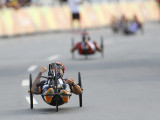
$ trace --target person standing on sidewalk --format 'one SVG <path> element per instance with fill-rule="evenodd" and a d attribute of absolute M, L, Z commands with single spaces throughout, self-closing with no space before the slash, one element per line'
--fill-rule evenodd
<path fill-rule="evenodd" d="M 71 12 L 71 28 L 74 28 L 74 21 L 77 20 L 80 27 L 81 27 L 81 17 L 80 13 L 79 6 L 83 1 L 84 0 L 68 0 L 69 5 Z"/>

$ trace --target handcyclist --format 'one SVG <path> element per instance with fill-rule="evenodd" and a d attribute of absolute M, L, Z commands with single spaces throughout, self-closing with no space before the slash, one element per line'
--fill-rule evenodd
<path fill-rule="evenodd" d="M 77 43 L 74 47 L 73 45 L 73 49 L 72 47 L 71 52 L 75 52 L 73 51 L 77 50 L 80 52 L 78 53 L 84 55 L 87 54 L 85 55 L 89 54 L 93 54 L 97 51 L 102 52 L 102 50 L 97 44 L 95 41 L 91 41 L 90 38 L 89 33 L 85 31 L 83 32 L 82 33 L 82 41 Z"/>
<path fill-rule="evenodd" d="M 134 15 L 133 18 L 133 22 L 137 23 L 138 27 L 138 29 L 142 30 L 140 31 L 143 32 L 144 32 L 143 27 L 143 25 L 141 21 L 139 20 L 137 15 Z"/>
<path fill-rule="evenodd" d="M 127 20 L 127 23 L 126 21 L 124 25 L 123 23 L 123 30 L 124 34 L 134 34 L 139 30 L 141 30 L 142 34 L 143 32 L 143 28 L 142 23 L 141 23 L 136 15 L 134 15 L 132 20 Z"/>
<path fill-rule="evenodd" d="M 60 94 L 66 94 L 66 95 L 62 96 L 64 104 L 65 103 L 67 103 L 69 98 L 69 96 L 65 96 L 71 93 L 71 92 L 78 95 L 82 93 L 82 91 L 80 87 L 80 86 L 75 83 L 73 78 L 63 79 L 63 75 L 64 75 L 65 68 L 63 64 L 59 62 L 56 62 L 57 68 L 57 74 L 59 82 L 61 82 L 61 86 L 62 85 L 64 89 L 63 88 L 60 92 Z M 49 87 L 49 83 L 45 82 L 47 81 L 45 80 L 40 81 L 40 76 L 47 70 L 46 67 L 42 66 L 40 69 L 40 71 L 37 76 L 33 83 L 32 88 L 31 90 L 33 94 L 40 94 L 45 95 L 50 94 L 54 94 L 54 89 Z M 52 101 L 52 96 L 47 96 L 46 95 L 45 100 L 47 103 L 51 103 Z M 50 65 L 52 65 L 51 68 L 54 73 L 55 69 L 53 63 Z"/>

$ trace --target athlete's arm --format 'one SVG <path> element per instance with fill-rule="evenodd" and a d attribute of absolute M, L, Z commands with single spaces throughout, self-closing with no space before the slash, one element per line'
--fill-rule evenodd
<path fill-rule="evenodd" d="M 102 50 L 97 44 L 95 41 L 94 44 L 96 48 L 97 51 L 101 52 Z"/>
<path fill-rule="evenodd" d="M 71 85 L 71 89 L 73 93 L 78 95 L 82 93 L 82 91 L 79 85 L 76 84 L 72 78 L 68 78 L 67 80 L 67 84 Z"/>
<path fill-rule="evenodd" d="M 78 47 L 79 43 L 77 43 L 71 50 L 71 52 L 74 52 L 77 48 L 78 50 Z"/>
<path fill-rule="evenodd" d="M 41 91 L 40 87 L 37 87 L 36 84 L 40 82 L 40 76 L 47 70 L 46 67 L 42 66 L 40 69 L 40 71 L 37 76 L 33 83 L 32 88 L 31 90 L 33 94 L 40 94 L 41 92 Z"/>

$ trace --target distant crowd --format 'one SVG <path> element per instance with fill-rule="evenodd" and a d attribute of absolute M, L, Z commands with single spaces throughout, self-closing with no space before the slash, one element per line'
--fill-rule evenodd
<path fill-rule="evenodd" d="M 31 5 L 33 0 L 0 0 L 0 9 L 4 7 L 11 8 L 18 8 L 26 6 L 30 6 Z M 68 0 L 57 0 L 54 2 L 58 1 L 60 4 L 61 6 L 63 3 L 67 3 Z M 155 0 L 158 4 L 160 7 L 160 0 Z M 91 0 L 84 0 L 87 1 L 93 1 Z M 38 0 L 37 0 L 37 2 L 41 2 Z"/>
<path fill-rule="evenodd" d="M 17 9 L 24 6 L 29 6 L 31 4 L 31 0 L 0 0 L 0 8 L 6 7 L 9 8 L 11 8 L 9 7 Z"/>

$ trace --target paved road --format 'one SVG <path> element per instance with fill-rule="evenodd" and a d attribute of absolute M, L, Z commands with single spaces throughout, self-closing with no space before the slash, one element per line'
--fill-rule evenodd
<path fill-rule="evenodd" d="M 105 56 L 102 60 L 101 54 L 97 53 L 95 56 L 90 56 L 86 61 L 83 56 L 76 55 L 76 59 L 72 61 L 70 52 L 71 44 L 71 38 L 74 37 L 78 41 L 81 37 L 77 34 L 67 33 L 39 34 L 31 36 L 25 36 L 13 38 L 0 39 L 0 107 L 0 120 L 26 120 L 45 119 L 60 120 L 64 119 L 68 120 L 72 119 L 81 120 L 132 120 L 159 120 L 160 118 L 159 111 L 160 113 L 160 73 L 160 51 L 159 47 L 160 43 L 160 38 L 159 34 L 160 28 L 159 24 L 147 24 L 145 27 L 145 34 L 138 33 L 136 36 L 125 36 L 121 34 L 114 35 L 109 29 L 104 29 L 90 30 L 90 33 L 94 39 L 99 43 L 100 36 L 104 36 Z M 83 85 L 85 89 L 83 93 L 83 106 L 81 109 L 78 103 L 78 96 L 74 95 L 73 94 L 68 104 L 65 104 L 59 107 L 59 113 L 55 112 L 55 107 L 49 106 L 42 100 L 40 96 L 34 96 L 35 100 L 34 110 L 29 110 L 29 104 L 27 100 L 28 96 L 29 96 L 27 92 L 28 88 L 27 84 L 29 73 L 33 73 L 33 78 L 35 78 L 41 65 L 48 67 L 48 64 L 55 61 L 62 61 L 66 66 L 65 77 L 73 77 L 77 82 L 77 75 L 79 71 L 81 72 Z"/>

